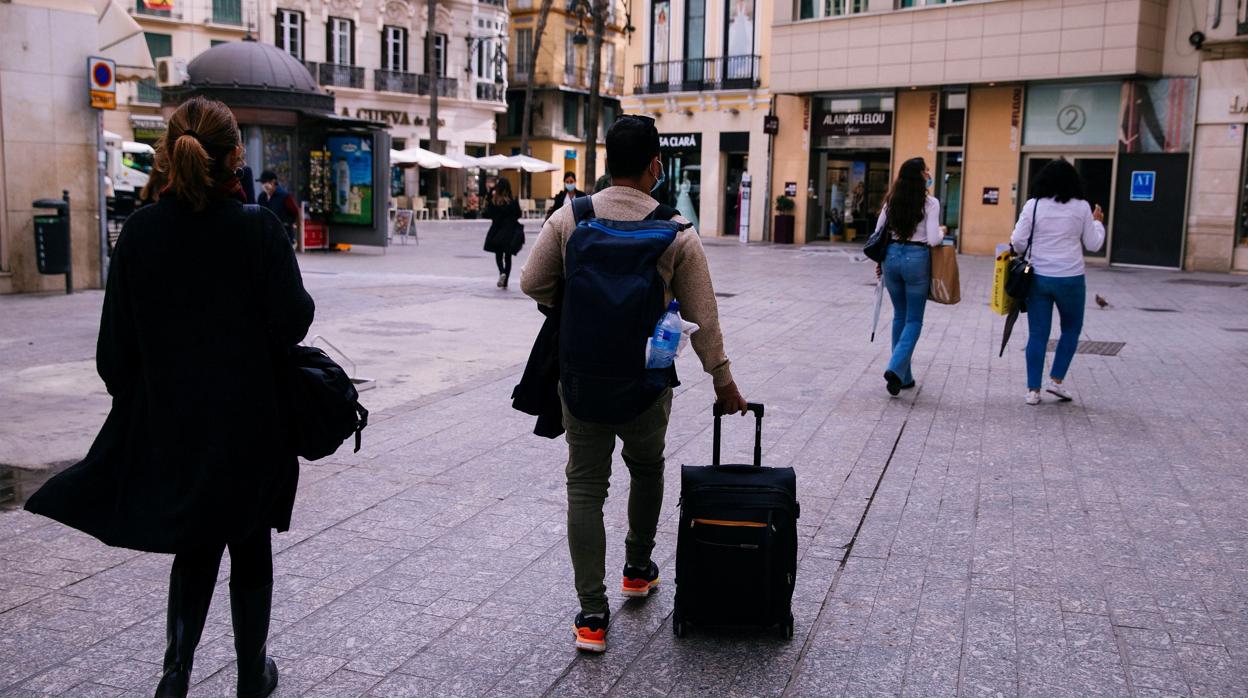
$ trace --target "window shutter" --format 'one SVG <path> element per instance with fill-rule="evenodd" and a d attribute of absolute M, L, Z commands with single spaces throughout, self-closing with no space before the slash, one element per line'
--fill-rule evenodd
<path fill-rule="evenodd" d="M 382 69 L 390 71 L 395 69 L 390 64 L 390 57 L 388 51 L 388 38 L 389 28 L 383 26 L 380 35 L 380 45 L 381 65 Z"/>
<path fill-rule="evenodd" d="M 330 18 L 326 23 L 325 28 L 326 45 L 325 54 L 325 61 L 328 63 L 335 63 L 333 34 L 334 18 Z"/>
<path fill-rule="evenodd" d="M 283 21 L 284 17 L 282 11 L 278 10 L 275 16 L 275 37 L 274 44 L 278 49 L 286 50 L 283 33 Z"/>
<path fill-rule="evenodd" d="M 301 12 L 294 14 L 298 24 L 299 48 L 299 54 L 298 59 L 302 61 L 306 60 L 306 40 L 305 42 L 306 24 L 304 14 Z"/>
<path fill-rule="evenodd" d="M 408 38 L 408 31 L 404 28 L 399 29 L 401 46 L 402 66 L 402 71 L 406 73 L 408 70 L 408 55 L 410 50 Z"/>
<path fill-rule="evenodd" d="M 349 59 L 352 66 L 356 65 L 355 42 L 354 40 L 355 36 L 355 28 L 354 21 L 348 19 L 347 23 L 348 27 Z"/>

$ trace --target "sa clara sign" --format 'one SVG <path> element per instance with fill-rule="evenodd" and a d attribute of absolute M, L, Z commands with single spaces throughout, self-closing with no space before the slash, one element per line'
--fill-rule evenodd
<path fill-rule="evenodd" d="M 1130 201 L 1150 202 L 1154 201 L 1156 179 L 1156 175 L 1155 171 L 1133 171 L 1131 174 L 1131 182 Z"/>
<path fill-rule="evenodd" d="M 693 150 L 700 149 L 699 136 L 697 133 L 685 133 L 683 134 L 660 134 L 659 139 L 661 148 L 670 149 Z"/>

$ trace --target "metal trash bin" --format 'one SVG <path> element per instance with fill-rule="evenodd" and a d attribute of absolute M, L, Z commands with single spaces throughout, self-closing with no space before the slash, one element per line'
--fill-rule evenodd
<path fill-rule="evenodd" d="M 38 271 L 42 274 L 66 274 L 66 294 L 72 294 L 72 252 L 71 245 L 69 192 L 64 190 L 62 199 L 40 199 L 33 202 L 33 208 L 56 210 L 55 214 L 34 216 L 34 238 Z"/>

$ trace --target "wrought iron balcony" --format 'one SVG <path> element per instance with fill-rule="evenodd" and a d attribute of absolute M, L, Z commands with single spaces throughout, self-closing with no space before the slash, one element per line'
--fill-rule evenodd
<path fill-rule="evenodd" d="M 318 84 L 325 86 L 332 86 L 364 89 L 364 68 L 359 66 L 326 63 L 306 62 L 305 64 L 311 73 L 316 77 Z"/>
<path fill-rule="evenodd" d="M 720 90 L 747 89 L 757 88 L 760 83 L 760 58 L 757 54 L 725 57 L 699 58 L 635 65 L 634 94 Z"/>
<path fill-rule="evenodd" d="M 478 82 L 476 85 L 476 98 L 483 101 L 504 102 L 506 90 L 504 84 L 492 82 Z"/>
<path fill-rule="evenodd" d="M 374 88 L 379 91 L 413 94 L 418 94 L 418 77 L 423 77 L 413 73 L 376 69 L 374 73 Z"/>
<path fill-rule="evenodd" d="M 458 79 L 449 77 L 436 77 L 437 95 L 445 97 L 458 97 Z M 431 93 L 429 76 L 424 74 L 418 74 L 418 89 L 417 94 L 422 95 L 428 95 Z"/>

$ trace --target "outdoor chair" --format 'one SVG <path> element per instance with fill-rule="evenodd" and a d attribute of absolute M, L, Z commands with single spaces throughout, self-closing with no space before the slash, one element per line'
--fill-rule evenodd
<path fill-rule="evenodd" d="M 451 202 L 450 198 L 446 197 L 440 197 L 438 200 L 436 214 L 436 218 L 440 220 L 445 220 L 450 218 Z"/>
<path fill-rule="evenodd" d="M 411 202 L 415 217 L 422 220 L 429 218 L 429 211 L 427 207 L 426 202 L 422 197 L 415 197 Z"/>

